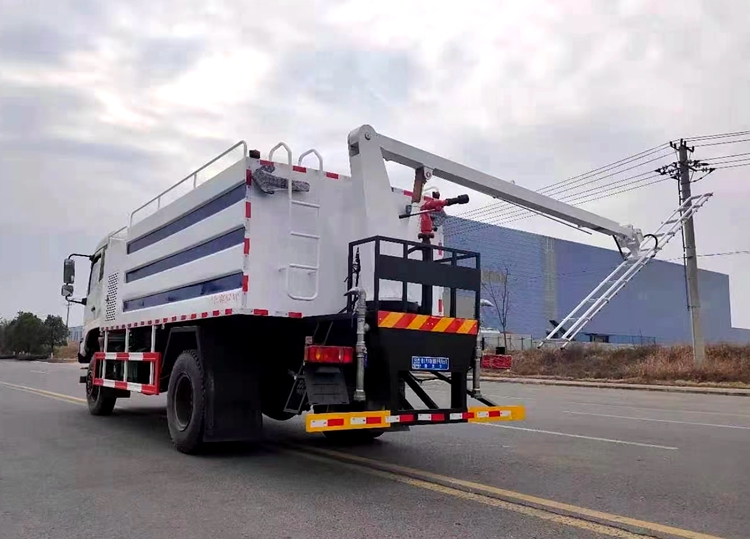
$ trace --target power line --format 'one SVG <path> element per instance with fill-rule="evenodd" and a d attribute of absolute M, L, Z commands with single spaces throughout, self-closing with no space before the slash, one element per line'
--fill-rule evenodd
<path fill-rule="evenodd" d="M 750 250 L 737 250 L 735 251 L 719 252 L 715 253 L 697 254 L 696 256 L 700 258 L 715 257 L 729 256 L 745 254 L 750 254 Z M 663 259 L 656 259 L 670 262 L 679 260 L 683 260 L 684 257 L 673 257 L 675 258 Z"/>
<path fill-rule="evenodd" d="M 683 140 L 689 141 L 704 140 L 722 138 L 726 138 L 740 136 L 750 135 L 750 131 L 740 131 L 724 133 L 709 135 L 704 135 L 693 137 L 688 137 Z"/>
<path fill-rule="evenodd" d="M 612 190 L 612 194 L 616 194 L 614 191 L 629 183 L 636 184 L 658 176 L 652 169 L 651 170 L 615 181 L 603 186 L 599 186 L 580 193 L 571 193 L 558 199 L 563 202 L 577 202 L 581 196 L 587 197 L 591 195 L 602 194 Z M 496 223 L 498 219 L 503 219 L 523 215 L 531 216 L 537 214 L 525 208 L 513 205 L 509 205 L 506 211 L 498 212 L 491 216 L 485 216 L 482 222 L 492 223 Z M 466 218 L 463 214 L 456 217 Z M 641 177 L 647 175 L 649 177 Z"/>
<path fill-rule="evenodd" d="M 750 155 L 750 152 L 745 152 L 743 153 L 732 154 L 721 156 L 715 156 L 705 159 L 710 160 L 721 159 L 738 157 L 743 156 Z"/>
<path fill-rule="evenodd" d="M 579 205 L 624 193 L 656 184 L 671 178 L 660 178 L 659 174 L 652 174 L 651 176 L 634 181 L 631 186 L 623 185 L 617 187 L 628 187 L 621 189 L 617 189 L 610 191 L 593 190 L 583 194 L 573 194 L 566 197 L 562 197 L 560 201 L 575 205 Z M 456 235 L 473 231 L 490 226 L 497 226 L 539 215 L 522 208 L 519 208 L 515 211 L 495 216 L 494 220 L 488 221 L 472 221 L 453 233 Z M 660 179 L 646 183 L 640 183 L 654 178 Z M 590 195 L 599 195 L 593 197 Z"/>
<path fill-rule="evenodd" d="M 604 180 L 665 158 L 674 147 L 669 143 L 664 143 L 606 165 L 542 188 L 538 191 L 549 196 L 570 192 L 559 198 L 560 201 L 575 205 L 580 205 L 658 184 L 671 178 L 659 178 L 651 170 L 615 180 L 599 186 L 588 187 Z M 539 214 L 520 206 L 500 202 L 487 205 L 455 216 L 470 219 L 451 232 L 451 235 L 456 236 L 490 226 L 502 225 L 531 217 Z M 692 182 L 698 182 L 715 170 L 726 168 L 734 168 L 750 165 L 750 157 L 741 159 L 731 159 L 737 157 L 749 156 L 750 151 L 719 156 L 692 163 L 693 167 L 703 167 L 701 171 L 706 173 Z M 737 140 L 726 140 L 750 135 L 750 131 L 737 131 L 735 132 L 696 136 L 685 140 L 698 142 L 695 146 L 708 146 L 750 142 L 750 138 L 741 138 Z M 664 166 L 662 172 L 666 172 L 669 167 Z"/>
<path fill-rule="evenodd" d="M 621 173 L 631 170 L 652 162 L 663 159 L 666 156 L 659 156 L 659 157 L 645 161 L 637 165 L 632 166 L 617 172 L 601 177 L 594 181 L 588 183 L 595 183 L 603 179 L 614 176 Z M 626 179 L 634 178 L 654 171 L 649 170 L 649 171 L 638 175 L 632 176 Z M 554 194 L 558 194 L 569 190 L 571 189 L 565 189 Z M 624 180 L 617 180 L 618 182 Z"/>
<path fill-rule="evenodd" d="M 706 163 L 709 166 L 723 165 L 727 164 L 744 162 L 746 161 L 750 161 L 750 157 L 746 157 L 744 158 L 736 159 L 732 159 L 716 162 L 711 159 L 707 160 L 710 162 Z"/>
<path fill-rule="evenodd" d="M 558 200 L 571 204 L 590 202 L 589 198 L 593 195 L 602 195 L 590 199 L 594 200 L 614 195 L 620 193 L 619 189 L 627 185 L 633 185 L 634 188 L 641 187 L 634 185 L 659 176 L 651 171 L 644 174 L 650 174 L 650 176 L 636 180 L 631 182 L 630 180 L 638 176 L 635 176 L 621 180 L 610 185 L 597 188 L 588 191 L 584 193 L 575 193 L 561 198 Z M 500 215 L 501 221 L 491 221 L 496 223 L 512 217 L 531 217 L 534 213 L 522 208 L 504 215 Z"/>
<path fill-rule="evenodd" d="M 743 163 L 745 164 L 731 165 L 724 166 L 720 166 L 714 167 L 718 170 L 723 169 L 735 168 L 742 167 L 750 165 L 750 163 Z"/>
<path fill-rule="evenodd" d="M 744 142 L 750 142 L 750 138 L 745 139 L 736 140 L 702 143 L 694 144 L 695 147 L 704 147 L 715 146 L 719 145 L 732 144 Z"/>
<path fill-rule="evenodd" d="M 583 180 L 590 180 L 576 186 L 577 190 L 586 186 L 627 171 L 657 160 L 662 159 L 667 156 L 663 155 L 634 166 L 602 176 L 596 177 L 588 175 L 579 175 L 570 179 L 581 178 L 572 183 L 578 183 Z M 463 217 L 473 217 L 481 214 L 494 213 L 501 209 L 518 208 L 518 205 L 507 203 L 491 203 L 483 207 L 460 214 Z M 568 180 L 542 188 L 539 192 L 549 196 L 553 196 L 573 189 L 573 184 L 569 184 Z M 608 172 L 612 167 L 608 165 L 599 169 L 602 172 Z M 620 160 L 621 166 L 629 163 L 632 161 Z M 660 147 L 657 151 L 663 151 Z"/>
<path fill-rule="evenodd" d="M 696 255 L 699 257 L 712 257 L 727 256 L 743 254 L 750 254 L 750 250 L 738 250 L 736 251 L 723 252 L 715 253 L 702 254 Z"/>
<path fill-rule="evenodd" d="M 633 169 L 646 164 L 667 157 L 662 155 L 636 165 L 602 176 L 602 174 L 623 166 L 645 158 L 667 149 L 668 143 L 664 143 L 620 160 L 553 184 L 541 188 L 538 192 L 549 196 L 572 190 L 574 185 L 579 189 L 585 186 Z M 461 213 L 461 217 L 471 217 L 494 212 L 500 209 L 518 206 L 502 202 L 494 202 L 481 207 Z"/>

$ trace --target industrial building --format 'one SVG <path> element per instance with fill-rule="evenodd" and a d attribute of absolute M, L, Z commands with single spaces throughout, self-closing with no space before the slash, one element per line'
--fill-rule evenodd
<path fill-rule="evenodd" d="M 446 246 L 480 252 L 486 291 L 485 298 L 493 290 L 497 296 L 507 286 L 510 301 L 506 314 L 506 331 L 538 340 L 545 337 L 554 327 L 552 321 L 560 321 L 606 277 L 621 261 L 620 254 L 616 251 L 453 217 L 446 221 L 444 228 Z M 656 259 L 650 262 L 584 329 L 576 340 L 627 344 L 656 343 L 663 344 L 690 343 L 691 335 L 683 265 Z M 750 330 L 732 327 L 728 275 L 699 269 L 699 282 L 703 326 L 706 342 L 750 342 Z M 482 315 L 482 326 L 501 329 L 498 309 L 484 308 Z M 472 303 L 467 295 L 457 299 L 458 316 L 469 316 Z"/>

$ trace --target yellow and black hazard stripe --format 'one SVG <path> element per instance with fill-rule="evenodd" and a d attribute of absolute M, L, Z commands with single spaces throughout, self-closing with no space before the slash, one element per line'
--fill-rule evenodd
<path fill-rule="evenodd" d="M 478 321 L 471 319 L 433 316 L 408 313 L 404 313 L 384 311 L 378 311 L 378 327 L 384 328 L 401 329 L 435 332 L 476 335 L 478 331 Z"/>

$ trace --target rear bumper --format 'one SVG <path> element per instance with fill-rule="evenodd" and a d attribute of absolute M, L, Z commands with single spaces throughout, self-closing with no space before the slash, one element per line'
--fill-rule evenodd
<path fill-rule="evenodd" d="M 395 426 L 405 426 L 428 425 L 452 423 L 480 423 L 500 421 L 519 421 L 525 419 L 525 410 L 523 406 L 515 405 L 511 406 L 471 407 L 464 411 L 452 409 L 427 410 L 381 411 L 351 412 L 341 412 L 306 415 L 306 432 L 318 432 L 361 429 L 385 429 Z"/>

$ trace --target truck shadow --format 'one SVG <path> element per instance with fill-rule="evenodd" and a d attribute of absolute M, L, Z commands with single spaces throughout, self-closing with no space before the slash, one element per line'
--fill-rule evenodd
<path fill-rule="evenodd" d="M 264 417 L 263 435 L 255 440 L 243 442 L 225 442 L 205 444 L 197 457 L 206 458 L 233 458 L 248 457 L 261 453 L 265 454 L 279 452 L 288 446 L 323 448 L 345 451 L 349 449 L 366 446 L 371 450 L 377 452 L 379 448 L 385 449 L 390 444 L 385 440 L 375 440 L 363 443 L 348 443 L 334 442 L 319 434 L 306 433 L 303 423 L 299 419 L 286 422 L 273 421 Z M 174 452 L 168 431 L 166 409 L 162 406 L 138 405 L 117 406 L 110 417 L 92 417 L 87 415 L 87 420 L 96 422 L 104 432 L 120 437 L 140 440 L 145 446 L 157 445 Z"/>

